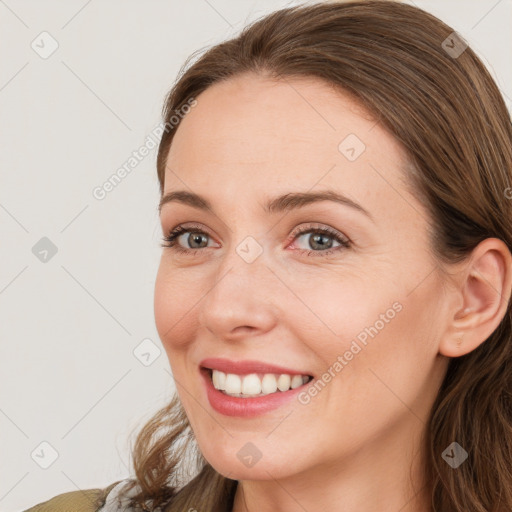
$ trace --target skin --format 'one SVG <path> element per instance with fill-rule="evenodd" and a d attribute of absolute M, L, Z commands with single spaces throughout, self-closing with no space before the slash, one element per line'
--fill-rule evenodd
<path fill-rule="evenodd" d="M 198 248 L 192 257 L 164 247 L 155 285 L 155 320 L 185 409 L 203 455 L 219 473 L 239 481 L 233 511 L 266 511 L 425 512 L 431 510 L 422 468 L 426 458 L 421 443 L 431 408 L 451 357 L 462 356 L 486 340 L 504 316 L 511 286 L 511 256 L 504 243 L 494 238 L 482 242 L 464 263 L 449 268 L 449 278 L 431 253 L 428 240 L 428 213 L 402 181 L 407 158 L 398 142 L 350 97 L 315 79 L 273 80 L 249 73 L 209 87 L 179 125 L 168 156 L 164 191 L 189 190 L 208 198 L 214 211 L 202 211 L 181 203 L 164 204 L 160 217 L 164 235 L 182 223 L 198 223 L 207 234 L 208 248 Z M 374 325 L 397 301 L 403 308 L 363 347 L 307 405 L 294 401 L 256 418 L 227 417 L 218 413 L 209 405 L 197 367 L 203 358 L 253 359 L 299 369 L 319 379 L 365 328 Z M 261 207 L 269 198 L 290 192 L 329 190 L 345 193 L 369 211 L 374 221 L 354 209 L 328 200 L 286 213 L 266 214 Z M 325 257 L 314 243 L 314 233 L 293 236 L 293 229 L 312 225 L 331 227 L 353 243 Z M 355 134 L 367 147 L 355 161 L 349 161 L 337 148 L 346 135 Z M 264 251 L 249 265 L 235 250 L 248 235 L 256 239 Z M 263 456 L 251 469 L 240 462 L 236 453 L 250 441 Z M 191 249 L 188 233 L 179 238 L 182 247 Z M 341 247 L 333 238 L 328 239 L 333 247 Z"/>

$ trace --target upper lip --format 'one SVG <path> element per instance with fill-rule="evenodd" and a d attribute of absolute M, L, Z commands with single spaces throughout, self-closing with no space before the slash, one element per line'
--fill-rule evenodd
<path fill-rule="evenodd" d="M 286 374 L 295 375 L 305 375 L 309 376 L 310 372 L 305 372 L 292 369 L 255 360 L 247 360 L 237 361 L 221 358 L 208 358 L 200 361 L 200 366 L 209 369 L 221 371 L 225 373 L 239 374 L 262 373 Z"/>

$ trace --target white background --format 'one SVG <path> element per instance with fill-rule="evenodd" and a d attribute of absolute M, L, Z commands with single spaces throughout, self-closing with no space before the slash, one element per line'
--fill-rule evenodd
<path fill-rule="evenodd" d="M 17 512 L 60 493 L 106 485 L 130 475 L 130 431 L 139 429 L 155 410 L 166 404 L 174 390 L 169 364 L 158 337 L 153 318 L 153 290 L 160 252 L 160 230 L 157 211 L 159 196 L 155 165 L 156 148 L 102 201 L 93 198 L 92 189 L 101 185 L 125 162 L 160 121 L 161 102 L 187 56 L 195 50 L 216 43 L 237 33 L 246 23 L 273 10 L 300 2 L 271 1 L 199 0 L 183 1 L 101 0 L 45 1 L 0 0 L 0 47 L 2 54 L 0 74 L 0 237 L 0 511 Z M 461 34 L 488 65 L 510 107 L 512 98 L 511 33 L 512 0 L 417 1 L 413 3 L 435 14 Z M 48 31 L 60 46 L 51 56 L 44 60 L 30 46 L 42 31 Z M 162 351 L 150 366 L 144 366 L 132 352 L 147 337 Z M 31 251 L 42 237 L 48 237 L 59 251 L 44 264 Z M 51 451 L 39 445 L 46 440 L 60 455 L 50 467 L 43 469 L 30 457 L 35 449 L 41 462 Z"/>

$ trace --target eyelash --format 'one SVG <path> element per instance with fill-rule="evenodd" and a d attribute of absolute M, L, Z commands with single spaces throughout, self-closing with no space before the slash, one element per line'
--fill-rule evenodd
<path fill-rule="evenodd" d="M 306 234 L 321 233 L 327 235 L 332 238 L 340 244 L 340 246 L 324 250 L 309 250 L 303 249 L 299 251 L 307 252 L 307 256 L 311 256 L 315 257 L 319 256 L 324 257 L 333 253 L 339 250 L 351 247 L 351 242 L 347 239 L 341 237 L 339 233 L 331 228 L 327 227 L 316 228 L 312 227 L 300 229 L 294 233 L 294 239 L 300 235 Z M 164 248 L 170 248 L 180 253 L 184 254 L 197 255 L 199 251 L 203 250 L 208 248 L 196 249 L 190 249 L 184 248 L 175 241 L 181 235 L 188 232 L 205 235 L 209 237 L 210 235 L 198 226 L 185 227 L 182 225 L 177 225 L 168 235 L 163 237 L 163 243 L 159 244 Z"/>

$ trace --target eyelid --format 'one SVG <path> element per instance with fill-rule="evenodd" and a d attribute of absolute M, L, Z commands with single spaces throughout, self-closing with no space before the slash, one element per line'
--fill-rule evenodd
<path fill-rule="evenodd" d="M 347 243 L 351 241 L 346 235 L 336 229 L 329 226 L 330 225 L 314 222 L 312 223 L 305 223 L 309 225 L 305 226 L 300 225 L 291 232 L 290 237 L 293 240 L 299 235 L 305 234 L 313 232 L 325 232 L 331 236 L 335 238 L 343 239 Z"/>

